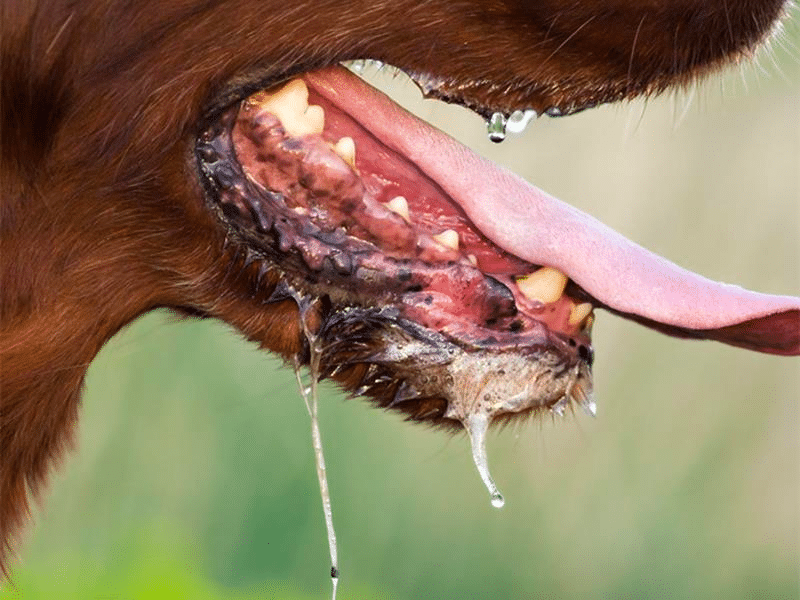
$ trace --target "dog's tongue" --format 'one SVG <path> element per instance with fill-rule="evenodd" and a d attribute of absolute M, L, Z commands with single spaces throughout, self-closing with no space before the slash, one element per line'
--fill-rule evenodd
<path fill-rule="evenodd" d="M 711 339 L 767 353 L 800 355 L 800 297 L 764 295 L 732 285 L 715 282 L 684 269 L 634 243 L 592 217 L 530 185 L 515 174 L 488 161 L 435 128 L 418 119 L 344 68 L 332 68 L 306 76 L 317 91 L 349 114 L 386 145 L 407 157 L 456 201 L 482 233 L 500 247 L 529 262 L 558 268 L 609 309 L 672 335 Z"/>

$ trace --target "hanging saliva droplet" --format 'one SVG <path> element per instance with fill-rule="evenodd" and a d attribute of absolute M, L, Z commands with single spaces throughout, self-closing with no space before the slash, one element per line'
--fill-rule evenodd
<path fill-rule="evenodd" d="M 512 113 L 507 120 L 506 125 L 506 131 L 509 133 L 518 134 L 523 133 L 530 122 L 532 120 L 538 116 L 536 111 L 532 109 L 525 110 L 517 110 Z"/>
<path fill-rule="evenodd" d="M 597 404 L 591 396 L 587 396 L 581 403 L 581 406 L 586 413 L 588 415 L 594 418 L 597 416 Z"/>
<path fill-rule="evenodd" d="M 566 407 L 569 403 L 569 399 L 567 395 L 565 395 L 554 404 L 550 409 L 552 413 L 560 417 L 564 416 Z"/>
<path fill-rule="evenodd" d="M 505 503 L 504 497 L 499 491 L 489 471 L 486 449 L 486 435 L 489 423 L 489 416 L 484 412 L 477 412 L 466 417 L 463 422 L 464 425 L 470 438 L 473 460 L 480 476 L 490 494 L 492 506 L 496 508 L 502 508 Z"/>
<path fill-rule="evenodd" d="M 506 118 L 504 114 L 499 112 L 492 113 L 492 115 L 487 125 L 489 140 L 495 143 L 500 143 L 505 139 L 506 133 Z"/>
<path fill-rule="evenodd" d="M 332 584 L 332 600 L 336 600 L 339 580 L 338 553 L 336 536 L 334 528 L 330 494 L 318 416 L 318 384 L 320 377 L 321 343 L 318 337 L 310 329 L 308 319 L 313 303 L 301 298 L 296 298 L 300 315 L 300 322 L 308 344 L 310 357 L 309 364 L 310 385 L 305 386 L 301 371 L 301 359 L 299 355 L 294 356 L 294 369 L 299 390 L 311 421 L 312 447 L 314 452 L 318 479 L 328 540 L 331 563 L 330 575 Z"/>
<path fill-rule="evenodd" d="M 491 503 L 493 507 L 497 508 L 501 508 L 505 505 L 505 500 L 503 496 L 499 492 L 495 492 L 491 497 Z"/>

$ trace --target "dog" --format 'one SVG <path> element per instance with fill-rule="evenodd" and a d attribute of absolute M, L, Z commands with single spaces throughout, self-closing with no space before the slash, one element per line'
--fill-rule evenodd
<path fill-rule="evenodd" d="M 591 408 L 592 325 L 598 307 L 673 336 L 712 340 L 779 355 L 800 355 L 800 298 L 758 294 L 706 280 L 644 250 L 603 225 L 475 155 L 407 114 L 340 66 L 343 61 L 375 59 L 408 73 L 426 96 L 465 106 L 487 119 L 493 138 L 530 115 L 566 116 L 595 106 L 661 92 L 688 84 L 750 54 L 769 36 L 787 8 L 784 0 L 693 0 L 644 4 L 627 0 L 538 0 L 378 2 L 365 6 L 333 0 L 297 4 L 248 0 L 164 2 L 95 0 L 78 3 L 13 0 L 2 5 L 2 106 L 0 338 L 0 565 L 5 572 L 18 533 L 54 462 L 69 446 L 86 368 L 106 341 L 135 318 L 162 306 L 190 316 L 220 319 L 269 351 L 314 367 L 316 375 L 416 421 L 452 429 L 506 421 L 579 403 Z"/>

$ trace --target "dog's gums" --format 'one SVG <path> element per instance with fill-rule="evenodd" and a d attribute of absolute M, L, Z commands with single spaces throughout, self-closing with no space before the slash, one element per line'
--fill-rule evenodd
<path fill-rule="evenodd" d="M 6 576 L 11 548 L 53 463 L 69 447 L 86 369 L 105 342 L 142 314 L 164 307 L 184 315 L 217 319 L 299 368 L 311 365 L 313 379 L 332 379 L 345 391 L 420 422 L 470 434 L 475 462 L 498 507 L 503 501 L 489 474 L 483 441 L 488 427 L 539 413 L 561 414 L 574 405 L 594 415 L 592 326 L 600 308 L 676 337 L 713 340 L 773 355 L 800 355 L 800 298 L 754 293 L 688 272 L 478 155 L 409 113 L 342 66 L 356 59 L 378 60 L 406 73 L 428 98 L 459 104 L 484 117 L 493 142 L 539 118 L 569 115 L 596 105 L 660 93 L 751 55 L 787 10 L 785 0 L 582 1 L 538 0 L 289 3 L 272 0 L 225 0 L 209 3 L 99 0 L 38 2 L 2 3 L 0 74 L 2 89 L 0 287 L 0 572 Z"/>

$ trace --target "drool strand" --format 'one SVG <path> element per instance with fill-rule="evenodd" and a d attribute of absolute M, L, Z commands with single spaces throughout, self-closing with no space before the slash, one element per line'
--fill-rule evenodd
<path fill-rule="evenodd" d="M 490 494 L 492 507 L 501 508 L 505 505 L 505 500 L 503 496 L 499 491 L 489 471 L 486 449 L 486 435 L 489 423 L 489 417 L 487 413 L 480 411 L 469 415 L 463 421 L 464 426 L 467 431 L 470 438 L 473 460 L 480 476 Z"/>
<path fill-rule="evenodd" d="M 310 351 L 310 361 L 309 365 L 310 385 L 305 387 L 302 376 L 299 356 L 294 356 L 294 369 L 299 389 L 307 409 L 311 422 L 312 445 L 314 452 L 318 479 L 327 533 L 331 563 L 330 574 L 332 585 L 332 600 L 336 600 L 339 577 L 338 557 L 336 536 L 334 528 L 330 495 L 318 417 L 318 391 L 319 369 L 321 352 L 319 339 L 309 331 L 306 323 L 305 312 L 301 307 L 301 320 Z"/>

